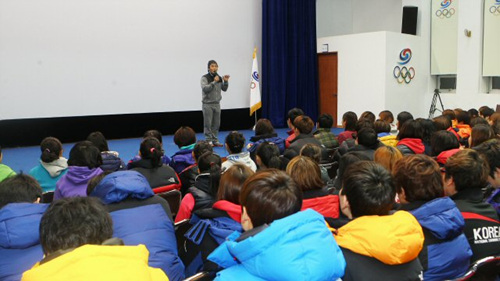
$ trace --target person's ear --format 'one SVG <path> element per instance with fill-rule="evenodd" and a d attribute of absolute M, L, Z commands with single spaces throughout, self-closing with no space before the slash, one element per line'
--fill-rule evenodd
<path fill-rule="evenodd" d="M 225 143 L 225 148 L 228 153 L 232 154 L 231 149 L 230 151 L 229 147 L 227 143 Z"/>
<path fill-rule="evenodd" d="M 406 199 L 406 196 L 405 191 L 402 187 L 401 190 L 398 194 L 397 193 L 400 203 L 406 204 L 409 203 Z"/>
<path fill-rule="evenodd" d="M 457 193 L 456 186 L 453 177 L 449 177 L 449 178 L 444 177 L 443 184 L 444 182 L 444 190 L 445 196 L 451 196 Z"/>
<path fill-rule="evenodd" d="M 256 164 L 259 166 L 257 167 L 262 167 L 263 165 L 262 161 L 260 157 L 261 156 L 256 155 L 256 156 L 255 160 L 256 158 Z"/>
<path fill-rule="evenodd" d="M 246 231 L 250 230 L 254 228 L 251 219 L 248 215 L 247 210 L 246 212 L 246 207 L 243 206 L 242 209 L 241 222 L 242 228 Z"/>
<path fill-rule="evenodd" d="M 40 203 L 41 199 L 42 198 L 38 197 L 37 198 L 33 203 L 37 204 Z"/>

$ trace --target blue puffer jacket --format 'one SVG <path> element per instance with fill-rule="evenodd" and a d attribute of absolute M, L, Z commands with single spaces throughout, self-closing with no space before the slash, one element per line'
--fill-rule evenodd
<path fill-rule="evenodd" d="M 465 224 L 463 217 L 453 201 L 448 197 L 444 197 L 435 199 L 426 203 L 418 208 L 410 211 L 416 218 L 422 227 L 424 231 L 425 240 L 423 249 L 419 257 L 423 266 L 427 264 L 427 268 L 424 272 L 424 280 L 444 280 L 453 279 L 462 275 L 467 271 L 472 253 L 468 242 L 463 232 Z"/>
<path fill-rule="evenodd" d="M 112 171 L 112 172 L 120 170 L 126 170 L 126 166 L 122 159 L 119 156 L 118 152 L 114 151 L 104 151 L 100 153 L 103 161 L 103 164 L 99 167 L 104 171 Z"/>
<path fill-rule="evenodd" d="M 43 253 L 39 239 L 39 226 L 42 215 L 46 210 L 49 204 L 17 203 L 11 203 L 0 209 L 0 280 L 8 281 L 13 280 L 20 280 L 23 272 L 31 268 L 36 263 L 43 258 Z"/>
<path fill-rule="evenodd" d="M 260 233 L 239 242 L 235 240 L 241 235 L 236 231 L 228 237 L 226 242 L 221 245 L 207 258 L 225 268 L 217 274 L 216 280 L 335 280 L 343 276 L 346 264 L 341 251 L 327 227 L 322 215 L 313 210 L 309 209 L 275 221 Z"/>
<path fill-rule="evenodd" d="M 186 168 L 196 163 L 192 155 L 192 150 L 193 152 L 194 145 L 193 144 L 192 148 L 185 148 L 178 151 L 172 156 L 169 165 L 174 169 L 177 174 L 179 174 Z"/>
<path fill-rule="evenodd" d="M 150 252 L 149 261 L 151 267 L 161 268 L 166 273 L 170 280 L 182 280 L 184 277 L 184 266 L 177 253 L 177 246 L 173 223 L 168 216 L 166 212 L 160 204 L 144 205 L 137 205 L 137 201 L 146 200 L 154 196 L 154 194 L 146 178 L 141 174 L 135 171 L 119 171 L 108 175 L 97 185 L 90 195 L 99 198 L 107 205 L 113 205 L 117 209 L 115 204 L 122 204 L 123 208 L 110 213 L 113 220 L 114 237 L 122 238 L 126 245 L 133 245 L 144 244 Z"/>

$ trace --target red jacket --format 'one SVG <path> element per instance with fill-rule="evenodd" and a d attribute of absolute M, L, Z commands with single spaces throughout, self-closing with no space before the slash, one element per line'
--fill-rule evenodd
<path fill-rule="evenodd" d="M 325 196 L 317 197 L 306 199 L 303 200 L 302 209 L 300 210 L 312 209 L 318 212 L 325 217 L 338 218 L 339 216 L 339 199 L 338 195 L 329 195 L 331 194 Z"/>

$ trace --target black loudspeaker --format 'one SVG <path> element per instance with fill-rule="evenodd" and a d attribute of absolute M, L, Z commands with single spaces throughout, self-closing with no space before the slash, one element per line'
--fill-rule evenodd
<path fill-rule="evenodd" d="M 402 27 L 401 32 L 405 34 L 407 34 L 416 35 L 417 29 L 417 27 L 418 7 L 410 6 L 404 6 L 403 8 L 402 21 Z"/>

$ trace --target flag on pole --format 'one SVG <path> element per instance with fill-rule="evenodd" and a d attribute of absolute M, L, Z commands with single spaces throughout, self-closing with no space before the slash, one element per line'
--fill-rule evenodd
<path fill-rule="evenodd" d="M 258 62 L 257 59 L 257 50 L 255 47 L 253 54 L 253 60 L 251 76 L 250 91 L 250 116 L 262 106 L 261 101 L 260 87 L 259 80 Z"/>

